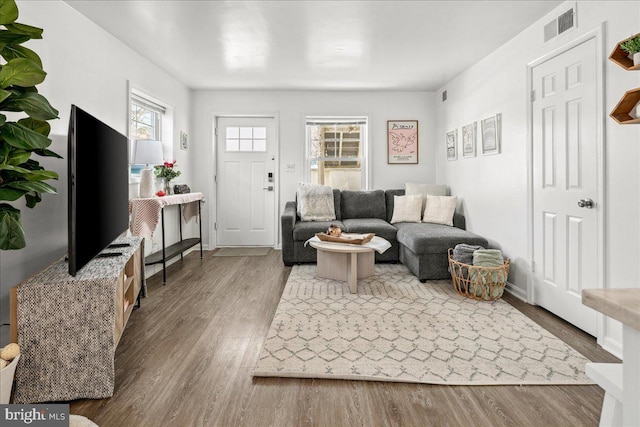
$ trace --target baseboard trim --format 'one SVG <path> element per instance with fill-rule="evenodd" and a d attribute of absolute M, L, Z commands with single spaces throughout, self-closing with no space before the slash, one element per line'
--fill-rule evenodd
<path fill-rule="evenodd" d="M 194 251 L 199 251 L 200 249 L 199 245 L 197 245 L 190 248 L 186 251 L 185 250 L 184 255 L 186 255 Z M 204 244 L 203 245 L 203 251 L 207 251 L 210 250 L 208 245 Z"/>
<path fill-rule="evenodd" d="M 609 337 L 605 337 L 602 347 L 605 350 L 622 360 L 623 354 L 623 344 Z"/>
<path fill-rule="evenodd" d="M 526 291 L 523 290 L 508 282 L 506 284 L 505 291 L 524 302 L 527 302 L 527 295 Z"/>

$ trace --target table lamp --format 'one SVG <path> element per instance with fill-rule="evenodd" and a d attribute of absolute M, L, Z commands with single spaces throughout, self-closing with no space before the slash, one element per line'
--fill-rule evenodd
<path fill-rule="evenodd" d="M 154 185 L 153 168 L 149 168 L 149 165 L 158 165 L 163 163 L 163 157 L 162 144 L 160 141 L 152 140 L 136 140 L 133 160 L 133 164 L 145 164 L 147 167 L 141 170 L 140 174 L 139 191 L 139 197 L 144 198 L 153 197 L 155 193 L 154 190 Z"/>

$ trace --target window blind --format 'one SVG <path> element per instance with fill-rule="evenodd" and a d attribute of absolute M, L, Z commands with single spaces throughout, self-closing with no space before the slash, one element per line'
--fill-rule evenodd
<path fill-rule="evenodd" d="M 131 93 L 132 102 L 140 106 L 152 111 L 162 114 L 166 114 L 166 107 L 148 99 L 136 93 Z"/>
<path fill-rule="evenodd" d="M 320 125 L 324 126 L 337 125 L 366 125 L 367 123 L 366 118 L 360 117 L 347 118 L 341 117 L 342 118 L 324 117 L 307 117 L 306 121 L 306 125 L 312 126 L 313 125 Z"/>

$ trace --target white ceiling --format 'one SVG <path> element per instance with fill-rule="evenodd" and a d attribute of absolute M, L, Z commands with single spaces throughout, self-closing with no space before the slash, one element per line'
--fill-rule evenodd
<path fill-rule="evenodd" d="M 149 1 L 134 0 L 90 1 L 66 0 L 68 4 L 190 88 L 198 89 L 391 89 L 436 90 L 465 69 L 490 53 L 560 4 L 560 0 L 532 1 Z"/>

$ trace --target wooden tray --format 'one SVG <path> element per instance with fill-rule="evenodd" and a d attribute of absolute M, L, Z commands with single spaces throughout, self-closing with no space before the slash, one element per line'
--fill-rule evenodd
<path fill-rule="evenodd" d="M 321 241 L 325 241 L 338 243 L 357 244 L 361 245 L 367 243 L 371 241 L 375 235 L 375 233 L 361 234 L 354 234 L 344 233 L 339 237 L 329 235 L 325 233 L 316 233 L 316 235 Z"/>

